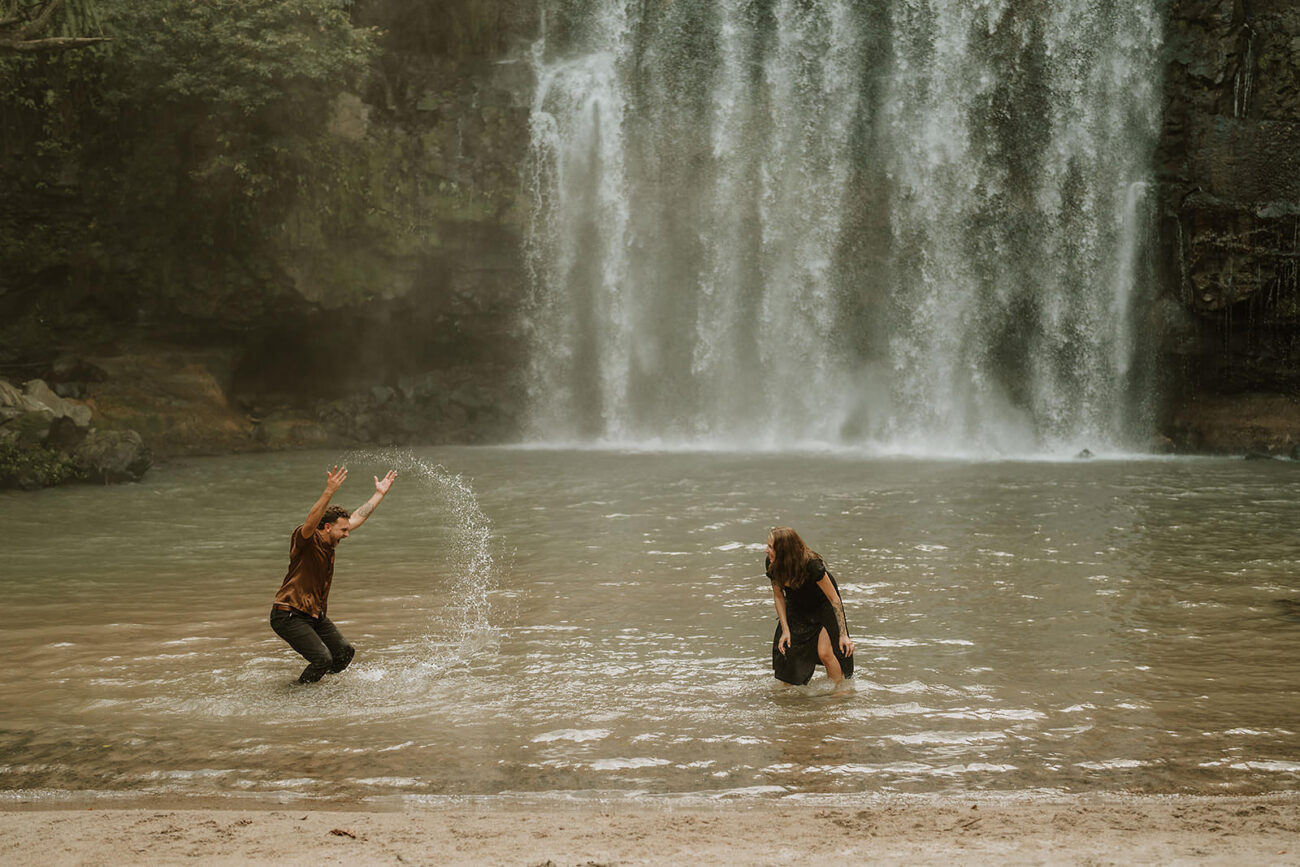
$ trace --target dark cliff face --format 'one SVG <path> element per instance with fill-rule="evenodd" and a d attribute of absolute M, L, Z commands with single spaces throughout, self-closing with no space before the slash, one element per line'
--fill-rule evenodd
<path fill-rule="evenodd" d="M 1300 386 L 1300 6 L 1287 0 L 1172 0 L 1168 10 L 1165 126 L 1156 162 L 1161 185 L 1163 281 L 1185 315 L 1173 317 L 1170 346 L 1175 374 L 1168 427 L 1176 443 L 1185 450 L 1290 450 L 1300 438 L 1300 413 L 1287 397 Z"/>
<path fill-rule="evenodd" d="M 357 25 L 380 28 L 379 51 L 363 94 L 343 96 L 335 104 L 331 132 L 359 143 L 366 159 L 344 168 L 340 181 L 363 191 L 369 213 L 345 238 L 321 238 L 307 204 L 295 217 L 299 228 L 281 256 L 302 301 L 302 318 L 261 329 L 247 345 L 233 373 L 233 388 L 258 410 L 357 392 L 436 369 L 471 368 L 489 389 L 499 394 L 512 388 L 509 371 L 521 363 L 516 318 L 525 290 L 521 253 L 524 222 L 519 174 L 528 146 L 528 95 L 532 88 L 526 48 L 537 32 L 537 6 L 518 0 L 457 0 L 434 4 L 413 4 L 396 0 L 361 0 L 352 15 Z"/>

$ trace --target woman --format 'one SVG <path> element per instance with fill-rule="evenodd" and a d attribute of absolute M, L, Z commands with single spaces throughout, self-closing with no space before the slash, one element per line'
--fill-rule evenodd
<path fill-rule="evenodd" d="M 766 551 L 766 573 L 770 581 L 779 622 L 773 639 L 772 658 L 775 678 L 790 684 L 803 685 L 809 681 L 819 663 L 825 667 L 828 676 L 837 687 L 852 674 L 854 644 L 849 636 L 837 583 L 818 554 L 808 548 L 794 529 L 778 526 L 768 535 Z"/>

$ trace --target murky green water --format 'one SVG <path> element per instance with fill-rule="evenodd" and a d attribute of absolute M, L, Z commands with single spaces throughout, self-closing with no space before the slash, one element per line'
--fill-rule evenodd
<path fill-rule="evenodd" d="M 11 802 L 122 793 L 128 797 L 305 798 L 384 803 L 403 798 L 534 793 L 689 795 L 1008 791 L 1267 792 L 1300 785 L 1300 581 L 1300 464 L 1209 460 L 977 463 L 883 460 L 824 455 L 649 454 L 499 449 L 437 449 L 400 457 L 405 472 L 373 520 L 340 547 L 330 613 L 359 650 L 353 668 L 312 688 L 292 683 L 303 663 L 268 629 L 269 603 L 285 571 L 288 535 L 310 506 L 336 453 L 207 458 L 158 468 L 140 485 L 0 495 L 5 540 L 0 668 L 0 785 Z M 858 651 L 854 692 L 832 697 L 820 675 L 809 688 L 782 688 L 771 679 L 768 658 L 774 611 L 761 569 L 763 536 L 773 523 L 798 527 L 839 577 Z M 397 457 L 353 456 L 340 501 L 354 507 L 368 496 L 371 476 Z M 472 497 L 431 469 L 440 462 L 472 488 Z"/>

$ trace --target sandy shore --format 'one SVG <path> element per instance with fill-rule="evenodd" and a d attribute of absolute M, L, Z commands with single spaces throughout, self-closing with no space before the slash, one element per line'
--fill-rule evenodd
<path fill-rule="evenodd" d="M 883 799 L 852 807 L 796 805 L 751 801 L 705 806 L 587 803 L 540 807 L 464 804 L 402 812 L 200 809 L 10 809 L 0 812 L 0 862 L 7 864 L 233 863 L 322 864 L 482 864 L 555 865 L 708 863 L 779 864 L 811 859 L 838 859 L 852 863 L 1143 863 L 1300 864 L 1300 795 L 1246 798 L 1142 797 L 1088 796 L 1047 800 L 976 798 Z"/>

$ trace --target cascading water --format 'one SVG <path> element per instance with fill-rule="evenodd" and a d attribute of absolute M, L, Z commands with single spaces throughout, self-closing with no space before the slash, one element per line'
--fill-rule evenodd
<path fill-rule="evenodd" d="M 537 440 L 776 447 L 825 442 L 894 451 L 1014 454 L 1141 447 L 1150 426 L 1153 334 L 1149 319 L 1150 158 L 1158 126 L 1160 21 L 1154 0 L 1123 4 L 1101 0 L 928 0 L 680 0 L 671 4 L 623 0 L 553 0 L 537 46 L 529 182 L 534 201 L 528 253 L 535 295 L 530 313 L 532 436 Z"/>

